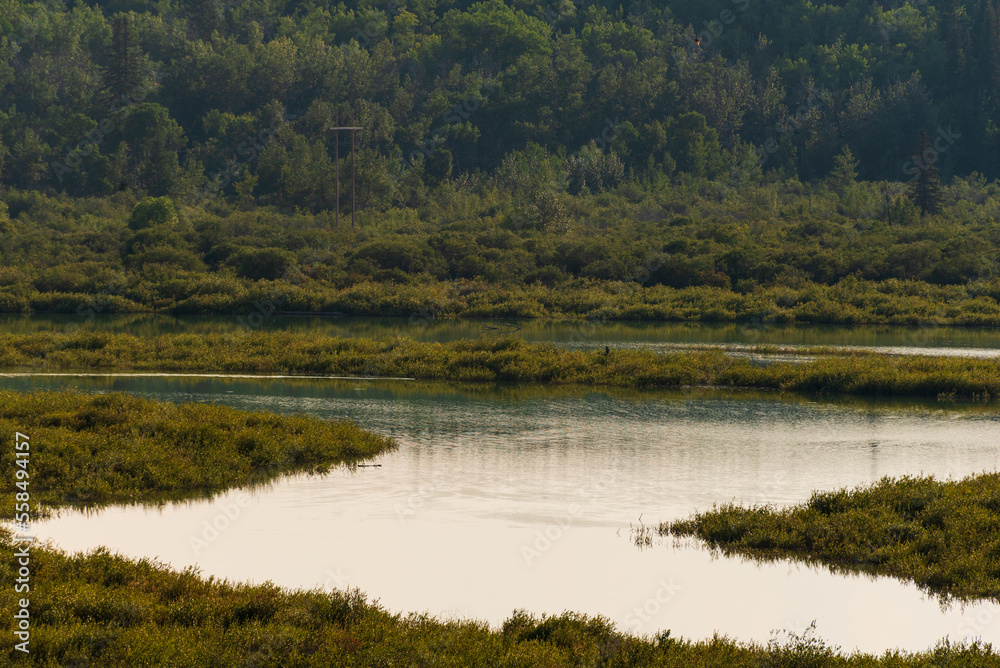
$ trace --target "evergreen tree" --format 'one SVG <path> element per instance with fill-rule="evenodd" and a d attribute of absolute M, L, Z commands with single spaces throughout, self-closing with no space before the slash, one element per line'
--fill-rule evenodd
<path fill-rule="evenodd" d="M 910 170 L 914 175 L 910 182 L 910 194 L 913 201 L 921 210 L 923 214 L 933 214 L 940 213 L 942 198 L 939 173 L 934 164 L 937 158 L 937 154 L 926 133 L 922 130 L 919 137 L 917 151 L 911 159 L 914 167 Z"/>
<path fill-rule="evenodd" d="M 995 150 L 996 140 L 993 130 L 1000 107 L 1000 0 L 981 0 L 976 18 L 974 53 L 974 67 L 966 88 L 958 93 L 964 98 L 972 100 L 969 126 L 976 138 L 971 144 L 969 152 L 972 164 L 977 168 L 989 174 L 996 174 L 999 166 Z"/>
<path fill-rule="evenodd" d="M 950 74 L 947 84 L 951 94 L 963 94 L 968 86 L 970 77 L 970 60 L 973 52 L 970 33 L 967 26 L 968 16 L 966 12 L 965 3 L 958 0 L 952 0 L 944 11 L 943 20 L 943 26 L 945 41 L 947 69 Z"/>
<path fill-rule="evenodd" d="M 218 0 L 189 0 L 189 25 L 197 35 L 206 40 L 210 39 L 212 34 L 216 32 L 223 36 L 225 32 L 225 20 L 222 2 Z"/>
<path fill-rule="evenodd" d="M 112 42 L 107 54 L 108 63 L 104 68 L 104 92 L 105 100 L 114 111 L 131 104 L 136 98 L 141 96 L 143 79 L 142 74 L 141 52 L 136 41 L 129 14 L 117 14 L 112 20 Z"/>
<path fill-rule="evenodd" d="M 451 176 L 453 168 L 453 157 L 451 152 L 444 148 L 438 148 L 427 158 L 424 172 L 425 178 L 425 182 L 431 185 L 439 185 Z"/>
<path fill-rule="evenodd" d="M 1000 92 L 1000 0 L 981 0 L 976 18 L 974 58 L 975 56 L 975 74 L 974 81 L 989 100 L 989 105 L 996 105 Z"/>
<path fill-rule="evenodd" d="M 858 162 L 855 158 L 849 147 L 845 145 L 842 150 L 834 159 L 834 168 L 830 173 L 828 179 L 830 186 L 839 193 L 843 193 L 847 188 L 856 183 Z"/>

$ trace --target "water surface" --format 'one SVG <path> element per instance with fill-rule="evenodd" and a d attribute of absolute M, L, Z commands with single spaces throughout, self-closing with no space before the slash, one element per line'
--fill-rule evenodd
<path fill-rule="evenodd" d="M 156 557 L 176 567 L 196 565 L 206 574 L 294 587 L 358 587 L 392 611 L 478 618 L 498 625 L 517 608 L 552 614 L 567 610 L 606 615 L 626 631 L 706 638 L 717 632 L 742 640 L 768 641 L 774 628 L 801 631 L 815 618 L 819 636 L 847 650 L 926 649 L 942 638 L 975 637 L 1000 642 L 999 610 L 990 605 L 945 609 L 914 587 L 892 579 L 834 575 L 823 568 L 783 562 L 761 565 L 736 558 L 719 558 L 691 543 L 636 549 L 629 527 L 677 518 L 723 501 L 788 504 L 806 500 L 812 491 L 875 481 L 884 475 L 923 474 L 958 477 L 997 467 L 1000 420 L 993 409 L 910 402 L 816 401 L 771 393 L 674 392 L 670 393 L 606 392 L 525 386 L 476 389 L 445 384 L 341 381 L 133 378 L 95 379 L 19 378 L 0 381 L 2 387 L 78 387 L 90 391 L 119 390 L 168 401 L 205 401 L 280 412 L 303 412 L 329 419 L 347 419 L 400 440 L 400 450 L 380 458 L 381 467 L 288 478 L 244 497 L 237 491 L 206 501 L 169 504 L 161 508 L 114 508 L 91 514 L 72 513 L 38 526 L 38 533 L 73 551 L 105 544 L 128 555 Z"/>

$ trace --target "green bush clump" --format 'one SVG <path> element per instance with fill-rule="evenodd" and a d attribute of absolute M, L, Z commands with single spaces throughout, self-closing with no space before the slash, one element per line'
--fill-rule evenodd
<path fill-rule="evenodd" d="M 1000 473 L 987 473 L 945 483 L 930 477 L 885 478 L 871 485 L 828 492 L 815 492 L 807 502 L 790 508 L 722 506 L 684 520 L 660 525 L 660 534 L 694 535 L 729 554 L 741 554 L 764 559 L 789 558 L 823 562 L 834 568 L 889 575 L 914 582 L 930 592 L 945 598 L 1000 600 Z"/>
<path fill-rule="evenodd" d="M 168 197 L 144 197 L 133 209 L 128 220 L 128 228 L 135 231 L 157 226 L 174 227 L 178 221 L 178 216 L 173 201 Z"/>
<path fill-rule="evenodd" d="M 270 247 L 268 248 L 254 248 L 238 250 L 227 259 L 227 263 L 234 267 L 240 277 L 253 280 L 275 280 L 286 276 L 295 263 L 295 255 L 285 249 Z"/>

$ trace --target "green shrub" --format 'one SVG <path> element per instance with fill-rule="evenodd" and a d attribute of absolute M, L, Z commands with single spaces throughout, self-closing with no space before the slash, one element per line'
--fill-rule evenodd
<path fill-rule="evenodd" d="M 133 209 L 128 220 L 128 227 L 133 230 L 140 230 L 154 226 L 165 226 L 172 227 L 177 225 L 178 217 L 173 201 L 167 197 L 144 197 Z"/>
<path fill-rule="evenodd" d="M 280 248 L 268 247 L 270 248 L 252 248 L 242 249 L 232 254 L 225 262 L 235 268 L 239 276 L 253 280 L 275 280 L 284 277 L 295 264 L 296 258 L 291 252 Z"/>

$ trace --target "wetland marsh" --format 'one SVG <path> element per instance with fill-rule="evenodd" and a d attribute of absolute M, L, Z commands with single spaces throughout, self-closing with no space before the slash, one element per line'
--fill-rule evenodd
<path fill-rule="evenodd" d="M 40 536 L 69 551 L 104 548 L 130 558 L 161 562 L 178 572 L 197 567 L 203 577 L 224 578 L 260 595 L 272 584 L 292 591 L 320 589 L 341 597 L 356 587 L 381 606 L 372 610 L 359 598 L 346 605 L 360 618 L 400 631 L 392 616 L 426 612 L 435 620 L 432 635 L 477 637 L 461 652 L 514 651 L 511 638 L 533 638 L 553 624 L 606 652 L 610 637 L 616 652 L 640 637 L 625 665 L 689 665 L 731 651 L 749 666 L 772 662 L 816 621 L 811 637 L 842 652 L 928 651 L 941 640 L 1000 642 L 1000 607 L 988 598 L 949 606 L 916 585 L 890 577 L 832 571 L 821 563 L 763 562 L 710 550 L 695 540 L 656 539 L 648 549 L 637 548 L 633 531 L 686 518 L 724 503 L 790 505 L 807 502 L 815 491 L 873 483 L 887 476 L 932 475 L 943 481 L 996 470 L 1000 456 L 1000 421 L 993 400 L 845 396 L 742 389 L 599 387 L 577 383 L 305 378 L 220 377 L 116 376 L 9 375 L 0 379 L 0 390 L 117 393 L 185 406 L 180 412 L 195 416 L 198 404 L 214 404 L 302 420 L 349 421 L 373 435 L 370 442 L 399 443 L 361 468 L 333 468 L 324 475 L 290 475 L 239 490 L 237 477 L 221 486 L 216 497 L 64 510 L 35 526 Z M 990 365 L 988 358 L 880 356 L 898 368 L 909 362 Z M 272 342 L 307 339 L 291 334 L 262 335 L 271 354 L 296 354 Z M 507 336 L 449 345 L 528 347 Z M 99 327 L 72 335 L 115 343 L 124 335 L 101 334 Z M 663 650 L 666 631 L 695 645 L 675 644 L 669 661 Z M 66 346 L 54 354 L 100 354 L 99 348 Z M 187 334 L 158 336 L 160 355 Z M 365 339 L 339 338 L 346 348 L 371 346 Z M 576 613 L 607 620 L 616 630 L 579 619 Z M 141 366 L 156 369 L 156 354 L 147 351 Z M 282 599 L 280 610 L 293 609 L 302 599 Z M 96 397 L 97 404 L 137 401 Z M 100 411 L 90 411 L 89 424 L 100 423 Z M 604 356 L 571 350 L 556 355 Z M 567 648 L 544 646 L 566 659 Z M 919 653 L 908 666 L 933 658 Z M 854 359 L 834 350 L 829 359 Z M 692 353 L 726 357 L 722 350 Z M 192 365 L 213 359 L 195 354 Z M 224 331 L 227 323 L 202 323 Z M 729 640 L 713 646 L 715 633 Z M 148 330 L 131 341 L 148 341 Z"/>

